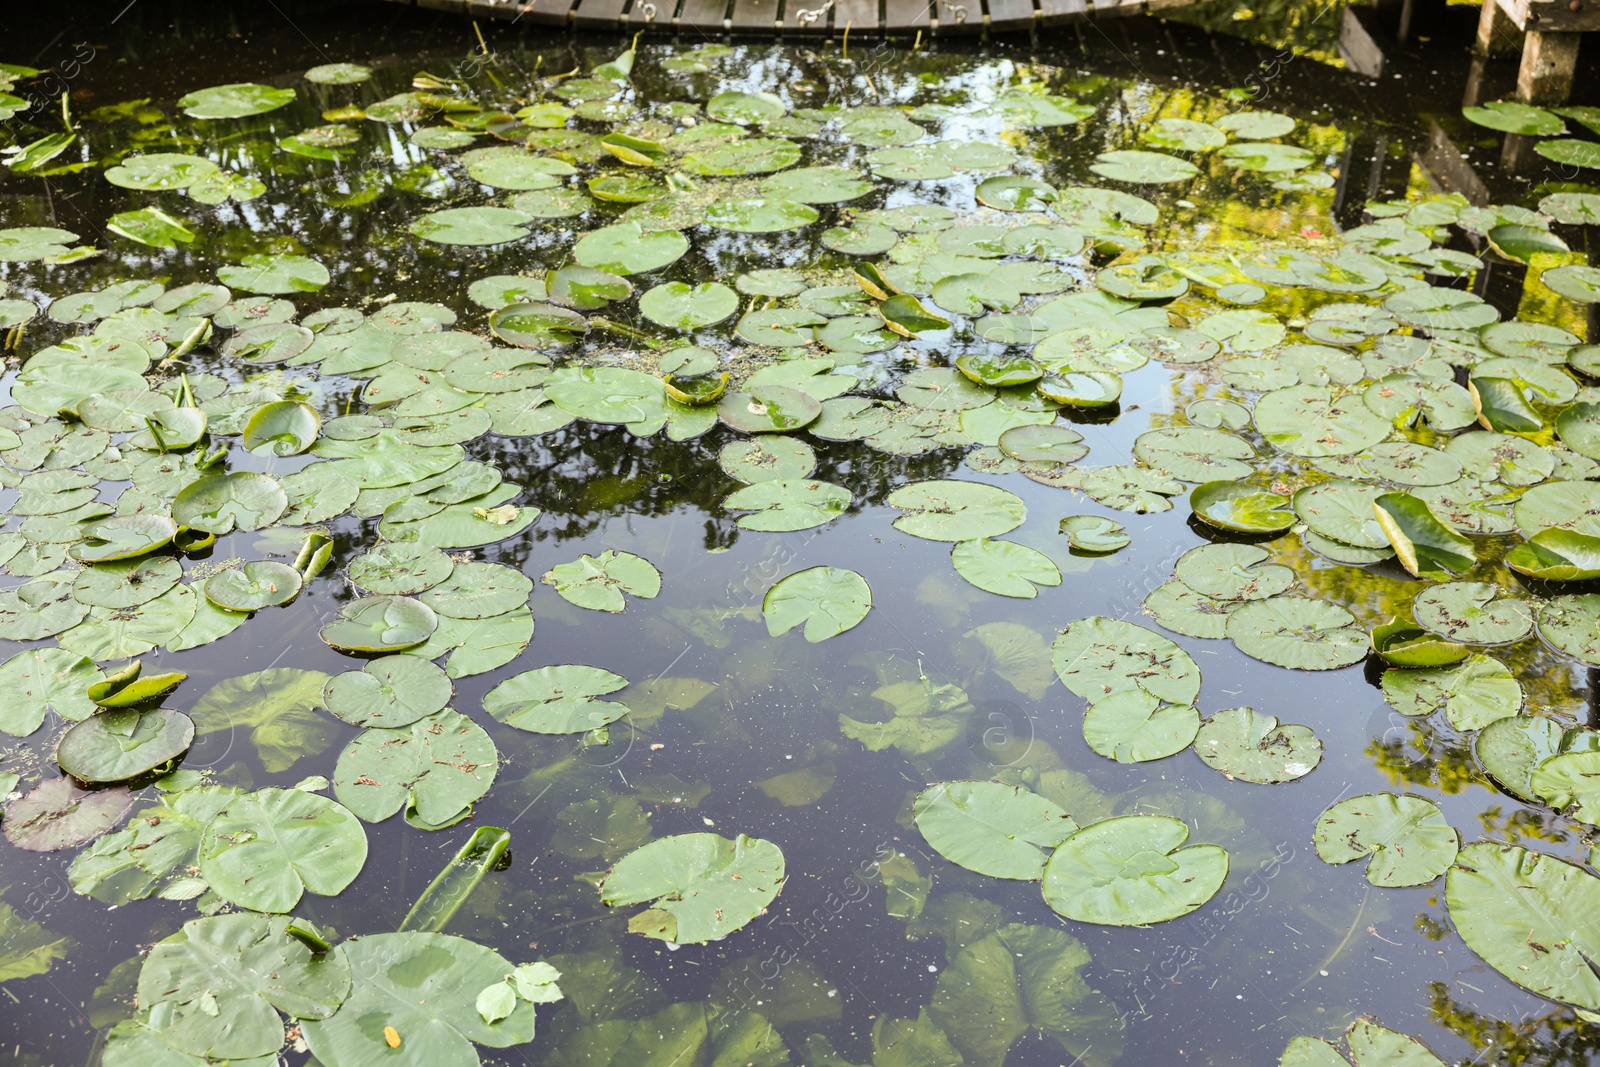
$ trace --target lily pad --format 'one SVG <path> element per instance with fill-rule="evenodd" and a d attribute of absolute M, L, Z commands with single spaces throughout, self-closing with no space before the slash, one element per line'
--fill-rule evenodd
<path fill-rule="evenodd" d="M 1090 168 L 1095 173 L 1112 180 L 1140 184 L 1165 184 L 1187 181 L 1199 175 L 1198 168 L 1186 160 L 1162 153 L 1137 150 L 1118 150 L 1101 153 Z"/>
<path fill-rule="evenodd" d="M 371 661 L 360 670 L 347 671 L 331 678 L 323 690 L 322 699 L 329 711 L 352 725 L 388 729 L 406 726 L 445 708 L 453 693 L 453 686 L 444 671 L 430 662 L 410 656 L 388 656 Z"/>
<path fill-rule="evenodd" d="M 1289 568 L 1265 563 L 1271 557 L 1267 550 L 1255 545 L 1218 543 L 1200 546 L 1185 553 L 1176 562 L 1174 575 L 1188 587 L 1203 595 L 1221 600 L 1258 600 L 1279 595 L 1293 586 L 1296 574 Z"/>
<path fill-rule="evenodd" d="M 1310 457 L 1346 455 L 1360 452 L 1384 440 L 1392 429 L 1388 421 L 1368 408 L 1358 396 L 1342 395 L 1331 387 L 1295 386 L 1269 392 L 1257 401 L 1253 414 L 1256 426 L 1269 443 L 1291 455 Z"/>
<path fill-rule="evenodd" d="M 1389 493 L 1378 496 L 1373 501 L 1374 512 L 1378 522 L 1401 563 L 1410 574 L 1436 577 L 1470 569 L 1477 559 L 1473 543 L 1441 520 L 1424 500 L 1410 494 Z"/>
<path fill-rule="evenodd" d="M 1215 844 L 1185 846 L 1190 830 L 1182 820 L 1164 816 L 1132 815 L 1095 822 L 1068 837 L 1049 859 L 1042 882 L 1045 902 L 1061 915 L 1077 921 L 1116 926 L 1139 926 L 1169 921 L 1200 908 L 1216 894 L 1229 872 L 1228 852 Z"/>
<path fill-rule="evenodd" d="M 932 785 L 917 795 L 913 809 L 917 826 L 931 846 L 952 863 L 991 877 L 1037 881 L 1043 874 L 1048 852 L 1080 828 L 1068 813 L 1047 799 L 1020 787 L 994 782 L 960 781 Z"/>
<path fill-rule="evenodd" d="M 967 581 L 981 589 L 1005 596 L 1024 598 L 1036 598 L 1039 586 L 1054 586 L 1062 583 L 1060 570 L 1050 558 L 1037 550 L 1024 545 L 985 537 L 956 542 L 952 552 L 952 562 L 957 572 Z"/>
<path fill-rule="evenodd" d="M 1131 538 L 1122 525 L 1114 520 L 1102 516 L 1088 515 L 1074 515 L 1060 520 L 1060 532 L 1069 537 L 1072 549 L 1079 552 L 1101 554 L 1117 551 L 1131 544 Z"/>
<path fill-rule="evenodd" d="M 627 604 L 624 594 L 653 599 L 661 589 L 661 573 L 647 560 L 631 553 L 606 550 L 598 557 L 584 554 L 571 563 L 558 565 L 543 575 L 542 582 L 552 586 L 565 599 L 580 607 L 616 613 L 624 611 Z"/>
<path fill-rule="evenodd" d="M 1585 594 L 1560 596 L 1548 601 L 1540 608 L 1537 623 L 1539 635 L 1545 642 L 1558 651 L 1591 666 L 1600 667 L 1600 595 Z"/>
<path fill-rule="evenodd" d="M 864 620 L 872 605 L 872 591 L 862 575 L 847 569 L 819 566 L 796 572 L 780 580 L 767 593 L 763 600 L 762 611 L 770 636 L 780 636 L 803 623 L 806 641 L 816 643 L 850 630 Z"/>
<path fill-rule="evenodd" d="M 692 286 L 682 282 L 669 282 L 649 290 L 640 297 L 639 310 L 644 317 L 662 326 L 681 331 L 695 330 L 720 322 L 732 316 L 739 308 L 738 294 L 726 286 L 713 282 Z"/>
<path fill-rule="evenodd" d="M 1392 618 L 1389 623 L 1374 627 L 1371 636 L 1372 649 L 1387 663 L 1403 667 L 1436 667 L 1460 662 L 1471 654 L 1470 648 L 1454 641 L 1446 640 L 1402 620 Z"/>
<path fill-rule="evenodd" d="M 1511 550 L 1504 558 L 1505 564 L 1514 571 L 1544 581 L 1582 581 L 1600 578 L 1600 538 L 1561 529 L 1549 529 L 1541 531 Z"/>
<path fill-rule="evenodd" d="M 570 664 L 544 667 L 517 675 L 497 685 L 484 697 L 484 708 L 491 716 L 516 728 L 537 733 L 566 734 L 597 730 L 629 713 L 629 707 L 619 702 L 601 701 L 597 698 L 624 688 L 629 683 L 620 676 L 596 667 Z"/>
<path fill-rule="evenodd" d="M 738 523 L 741 528 L 771 532 L 787 532 L 820 526 L 842 515 L 850 506 L 852 499 L 849 490 L 831 483 L 804 479 L 778 478 L 755 483 L 730 494 L 722 504 L 728 510 L 753 512 L 739 517 Z"/>
<path fill-rule="evenodd" d="M 181 489 L 173 500 L 173 518 L 178 524 L 217 535 L 226 534 L 235 529 L 254 530 L 276 521 L 288 506 L 287 497 L 279 483 L 269 475 L 249 471 L 204 476 Z"/>
<path fill-rule="evenodd" d="M 1023 524 L 1026 512 L 1022 499 L 1007 490 L 986 484 L 954 480 L 921 482 L 899 487 L 889 494 L 886 502 L 905 513 L 894 520 L 895 527 L 903 532 L 931 540 L 956 542 L 1000 536 Z"/>
<path fill-rule="evenodd" d="M 62 738 L 55 755 L 63 770 L 80 781 L 93 784 L 120 782 L 137 777 L 165 764 L 188 749 L 194 738 L 194 725 L 187 715 L 166 709 L 146 711 L 113 709 L 99 712 L 74 725 Z"/>
<path fill-rule="evenodd" d="M 1275 533 L 1288 529 L 1297 520 L 1288 498 L 1243 482 L 1222 480 L 1203 483 L 1191 491 L 1190 504 L 1196 516 L 1214 526 L 1247 533 Z"/>
<path fill-rule="evenodd" d="M 1195 740 L 1201 724 L 1200 715 L 1193 706 L 1162 703 L 1158 698 L 1141 689 L 1130 689 L 1113 693 L 1092 704 L 1085 716 L 1083 727 L 1085 738 L 1090 747 L 1099 754 L 1122 763 L 1146 762 L 1171 756 L 1189 747 Z"/>
<path fill-rule="evenodd" d="M 414 599 L 391 595 L 359 597 L 340 608 L 338 619 L 321 627 L 320 636 L 324 642 L 337 649 L 350 652 L 387 652 L 398 651 L 424 643 L 435 630 L 438 620 L 432 609 Z"/>
<path fill-rule="evenodd" d="M 1425 670 L 1391 670 L 1384 673 L 1382 684 L 1386 700 L 1401 714 L 1412 716 L 1426 715 L 1442 709 L 1453 726 L 1462 731 L 1479 730 L 1500 719 L 1515 716 L 1522 707 L 1524 698 L 1522 686 L 1504 664 L 1488 656 L 1476 653 L 1457 666 Z"/>
<path fill-rule="evenodd" d="M 1364 660 L 1370 647 L 1366 633 L 1353 625 L 1354 617 L 1342 607 L 1324 600 L 1295 596 L 1279 596 L 1245 603 L 1228 616 L 1227 635 L 1248 656 L 1281 666 L 1301 670 L 1325 670 L 1342 668 Z"/>
<path fill-rule="evenodd" d="M 281 562 L 264 560 L 246 563 L 238 568 L 228 568 L 209 577 L 204 584 L 204 594 L 211 603 L 224 610 L 250 612 L 266 607 L 286 604 L 297 596 L 302 586 L 302 575 L 294 568 Z"/>
<path fill-rule="evenodd" d="M 1248 706 L 1218 711 L 1202 722 L 1193 747 L 1203 761 L 1229 777 L 1259 784 L 1276 784 L 1304 777 L 1316 767 L 1323 755 L 1323 743 L 1308 726 L 1281 723 L 1276 717 L 1259 714 Z"/>
<path fill-rule="evenodd" d="M 488 734 L 470 720 L 446 708 L 398 728 L 370 728 L 353 740 L 340 756 L 332 778 L 337 798 L 355 815 L 368 822 L 381 822 L 405 807 L 408 822 L 428 830 L 450 826 L 471 814 L 472 806 L 491 788 L 498 770 L 499 753 Z"/>
<path fill-rule="evenodd" d="M 1191 705 L 1200 691 L 1200 670 L 1188 653 L 1170 640 L 1146 628 L 1120 620 L 1094 616 L 1074 622 L 1056 638 L 1052 650 L 1052 663 L 1066 688 L 1092 703 L 1123 690 L 1143 690 L 1172 704 Z"/>
<path fill-rule="evenodd" d="M 238 906 L 257 911 L 284 913 L 293 909 L 305 892 L 328 896 L 337 895 L 351 884 L 364 866 L 367 855 L 367 838 L 354 814 L 327 797 L 297 789 L 266 788 L 237 796 L 207 824 L 199 849 L 200 873 L 220 897 Z"/>
<path fill-rule="evenodd" d="M 92 791 L 85 790 L 64 777 L 46 781 L 5 807 L 3 833 L 11 844 L 28 851 L 57 851 L 82 845 L 104 834 L 117 824 L 132 805 L 133 797 L 126 787 L 119 786 Z"/>
<path fill-rule="evenodd" d="M 1322 861 L 1336 865 L 1370 857 L 1366 870 L 1368 881 L 1383 888 L 1426 885 L 1445 872 L 1455 860 L 1460 846 L 1459 836 L 1435 803 L 1421 798 L 1384 792 L 1353 797 L 1333 805 L 1319 816 L 1312 839 Z"/>
<path fill-rule="evenodd" d="M 191 118 L 204 119 L 224 119 L 248 117 L 269 112 L 287 105 L 296 98 L 296 90 L 249 83 L 231 83 L 195 91 L 180 97 L 176 104 Z"/>
<path fill-rule="evenodd" d="M 757 918 L 777 896 L 786 877 L 783 852 L 771 842 L 742 835 L 733 840 L 709 833 L 691 833 L 660 838 L 628 854 L 612 868 L 600 885 L 602 903 L 612 907 L 650 902 L 651 908 L 630 918 L 629 931 L 677 944 L 700 944 L 730 934 Z"/>
<path fill-rule="evenodd" d="M 68 720 L 81 720 L 94 713 L 95 706 L 86 693 L 87 687 L 101 680 L 102 675 L 92 660 L 55 647 L 42 647 L 18 652 L 0 664 L 0 683 L 11 697 L 0 709 L 0 731 L 19 737 L 33 734 L 51 711 Z"/>
<path fill-rule="evenodd" d="M 1533 614 L 1521 600 L 1500 595 L 1502 590 L 1489 582 L 1448 582 L 1429 587 L 1418 594 L 1413 605 L 1413 614 L 1421 626 L 1450 640 L 1483 645 L 1506 644 L 1521 640 L 1533 629 Z"/>

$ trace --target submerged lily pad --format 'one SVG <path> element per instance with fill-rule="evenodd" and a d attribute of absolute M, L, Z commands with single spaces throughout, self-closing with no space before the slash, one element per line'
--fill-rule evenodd
<path fill-rule="evenodd" d="M 127 788 L 120 786 L 92 791 L 85 790 L 64 777 L 46 781 L 6 806 L 4 813 L 3 833 L 12 845 L 30 851 L 56 851 L 82 845 L 109 831 L 131 807 L 133 799 Z"/>
<path fill-rule="evenodd" d="M 601 901 L 609 907 L 648 903 L 653 906 L 629 919 L 629 931 L 676 944 L 700 944 L 733 933 L 763 913 L 782 888 L 786 876 L 783 852 L 771 842 L 742 835 L 733 840 L 709 833 L 691 833 L 660 838 L 628 854 L 610 870 L 600 885 Z"/>
<path fill-rule="evenodd" d="M 1133 815 L 1099 821 L 1072 834 L 1056 850 L 1045 867 L 1042 886 L 1046 904 L 1066 918 L 1103 925 L 1134 926 L 1169 921 L 1198 909 L 1214 896 L 1228 875 L 1229 859 L 1225 849 L 1210 844 L 1185 846 L 1190 830 L 1182 820 L 1165 816 Z"/>

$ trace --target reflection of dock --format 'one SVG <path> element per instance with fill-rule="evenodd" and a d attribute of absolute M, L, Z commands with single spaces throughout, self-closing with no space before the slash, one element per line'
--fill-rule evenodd
<path fill-rule="evenodd" d="M 578 29 L 768 35 L 889 35 L 978 33 L 985 30 L 1020 31 L 1172 9 L 1189 5 L 1196 0 L 393 0 L 411 6 L 505 20 Z"/>

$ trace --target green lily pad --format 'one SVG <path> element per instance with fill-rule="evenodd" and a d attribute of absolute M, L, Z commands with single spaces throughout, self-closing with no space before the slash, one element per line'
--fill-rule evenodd
<path fill-rule="evenodd" d="M 1506 644 L 1520 640 L 1533 630 L 1532 611 L 1520 600 L 1500 595 L 1500 589 L 1491 583 L 1475 582 L 1447 582 L 1426 588 L 1418 594 L 1413 604 L 1413 614 L 1421 626 L 1450 640 L 1481 645 Z"/>
<path fill-rule="evenodd" d="M 142 677 L 142 661 L 136 660 L 126 667 L 90 684 L 84 693 L 98 708 L 126 708 L 151 701 L 173 690 L 188 677 L 183 672 L 165 672 Z"/>
<path fill-rule="evenodd" d="M 1369 647 L 1368 634 L 1352 625 L 1355 618 L 1345 609 L 1327 601 L 1295 596 L 1279 596 L 1245 603 L 1230 614 L 1227 623 L 1227 635 L 1248 656 L 1281 666 L 1301 670 L 1325 670 L 1342 668 L 1359 662 L 1366 657 Z"/>
<path fill-rule="evenodd" d="M 1594 929 L 1594 917 L 1600 907 L 1600 879 L 1576 865 L 1517 846 L 1507 847 L 1487 842 L 1466 845 L 1446 875 L 1446 898 L 1452 925 L 1472 950 L 1509 979 L 1545 997 L 1591 1009 L 1600 1008 L 1600 982 L 1590 962 L 1600 957 L 1600 930 Z"/>
<path fill-rule="evenodd" d="M 368 728 L 341 753 L 332 778 L 337 798 L 355 815 L 367 822 L 381 822 L 405 807 L 408 823 L 427 829 L 440 829 L 454 824 L 471 813 L 473 805 L 491 788 L 498 770 L 499 753 L 486 732 L 470 720 L 446 708 L 398 728 Z"/>
<path fill-rule="evenodd" d="M 266 446 L 277 456 L 286 457 L 307 451 L 320 433 L 321 421 L 316 411 L 307 404 L 293 401 L 278 401 L 263 405 L 252 414 L 244 426 L 242 443 L 246 449 L 253 451 Z"/>
<path fill-rule="evenodd" d="M 1293 586 L 1296 576 L 1290 568 L 1265 563 L 1271 557 L 1267 550 L 1255 545 L 1218 543 L 1199 546 L 1183 554 L 1176 562 L 1174 575 L 1188 587 L 1206 596 L 1221 600 L 1258 600 L 1279 595 Z"/>
<path fill-rule="evenodd" d="M 851 506 L 852 496 L 848 489 L 827 482 L 792 478 L 775 478 L 751 484 L 729 495 L 722 503 L 726 510 L 753 512 L 738 518 L 740 528 L 770 532 L 787 532 L 820 526 L 841 516 Z"/>
<path fill-rule="evenodd" d="M 596 667 L 570 664 L 545 667 L 517 675 L 497 685 L 484 698 L 484 709 L 494 718 L 516 728 L 531 732 L 555 734 L 578 733 L 599 729 L 629 713 L 629 708 L 620 702 L 602 701 L 597 698 L 620 690 L 628 684 L 625 678 Z"/>
<path fill-rule="evenodd" d="M 1229 872 L 1228 852 L 1216 845 L 1185 845 L 1190 830 L 1182 820 L 1164 816 L 1132 815 L 1095 822 L 1071 835 L 1055 851 L 1046 866 L 1042 882 L 1045 902 L 1061 915 L 1077 921 L 1116 926 L 1141 926 L 1172 920 L 1200 908 L 1216 894 Z"/>
<path fill-rule="evenodd" d="M 1117 691 L 1092 704 L 1085 716 L 1083 727 L 1085 738 L 1090 747 L 1099 754 L 1122 763 L 1146 762 L 1164 758 L 1186 749 L 1195 741 L 1201 722 L 1199 713 L 1190 705 L 1164 704 L 1156 697 L 1141 689 Z"/>
<path fill-rule="evenodd" d="M 1199 482 L 1232 481 L 1248 476 L 1256 468 L 1244 461 L 1256 458 L 1256 449 L 1242 438 L 1225 430 L 1195 426 L 1156 428 L 1142 434 L 1134 440 L 1133 452 L 1137 458 L 1150 466 L 1161 469 L 1183 480 Z"/>
<path fill-rule="evenodd" d="M 932 785 L 917 795 L 913 809 L 917 826 L 932 847 L 951 862 L 986 876 L 1035 881 L 1043 876 L 1047 854 L 1080 828 L 1070 815 L 1050 801 L 1023 788 L 995 782 L 961 781 Z"/>
<path fill-rule="evenodd" d="M 297 789 L 268 788 L 235 796 L 207 825 L 198 851 L 201 874 L 220 897 L 234 905 L 256 911 L 284 913 L 294 908 L 305 892 L 332 897 L 346 889 L 360 872 L 367 858 L 367 838 L 355 816 L 331 799 Z"/>
<path fill-rule="evenodd" d="M 492 617 L 525 605 L 533 588 L 533 582 L 519 571 L 503 565 L 468 561 L 457 564 L 448 579 L 423 592 L 418 599 L 442 617 L 472 619 Z"/>
<path fill-rule="evenodd" d="M 1504 558 L 1505 564 L 1514 571 L 1543 581 L 1581 581 L 1600 578 L 1600 538 L 1561 529 L 1549 529 L 1541 531 L 1511 550 Z"/>
<path fill-rule="evenodd" d="M 713 228 L 735 233 L 756 234 L 769 234 L 796 230 L 816 222 L 820 216 L 816 209 L 805 203 L 772 196 L 755 198 L 720 200 L 708 206 L 705 213 L 704 224 Z"/>
<path fill-rule="evenodd" d="M 1069 537 L 1073 551 L 1095 554 L 1103 554 L 1117 551 L 1131 544 L 1131 538 L 1122 525 L 1114 520 L 1102 516 L 1088 515 L 1073 515 L 1060 520 L 1060 532 Z"/>
<path fill-rule="evenodd" d="M 850 630 L 863 620 L 872 607 L 872 591 L 862 575 L 847 569 L 819 566 L 795 572 L 781 579 L 769 589 L 763 600 L 762 611 L 769 635 L 777 637 L 804 623 L 804 636 L 809 643 L 816 643 Z"/>
<path fill-rule="evenodd" d="M 683 282 L 669 282 L 646 291 L 639 299 L 639 311 L 645 318 L 667 328 L 683 331 L 699 329 L 726 320 L 738 310 L 739 298 L 732 288 L 713 282 L 692 286 Z"/>
<path fill-rule="evenodd" d="M 166 709 L 146 711 L 116 709 L 99 712 L 76 724 L 63 735 L 56 752 L 56 759 L 64 771 L 81 781 L 93 784 L 120 782 L 137 777 L 165 764 L 188 749 L 194 738 L 194 724 L 187 715 Z"/>
<path fill-rule="evenodd" d="M 512 208 L 489 206 L 446 208 L 426 214 L 412 221 L 407 230 L 415 236 L 439 244 L 458 246 L 480 246 L 497 245 L 519 240 L 528 236 L 527 226 L 535 220 L 534 216 Z"/>
<path fill-rule="evenodd" d="M 1163 153 L 1135 150 L 1118 150 L 1101 153 L 1090 169 L 1101 176 L 1112 180 L 1140 184 L 1164 184 L 1188 181 L 1199 175 L 1198 168 L 1188 161 Z"/>
<path fill-rule="evenodd" d="M 1473 543 L 1441 520 L 1424 500 L 1410 494 L 1389 493 L 1376 497 L 1372 504 L 1379 524 L 1402 565 L 1412 575 L 1442 576 L 1442 572 L 1460 572 L 1471 568 L 1477 559 Z"/>
<path fill-rule="evenodd" d="M 196 1057 L 193 1062 L 230 1061 L 244 1063 L 247 1057 L 275 1057 L 283 1044 L 285 1023 L 280 1011 L 302 1020 L 324 1019 L 336 1012 L 352 989 L 352 972 L 343 949 L 325 953 L 313 951 L 291 928 L 298 921 L 283 917 L 237 914 L 197 918 L 186 923 L 178 932 L 154 944 L 138 971 L 138 1001 L 160 1051 L 160 1062 L 177 1063 L 180 1055 Z"/>
<path fill-rule="evenodd" d="M 1514 101 L 1491 101 L 1480 107 L 1463 107 L 1462 116 L 1480 126 L 1506 133 L 1537 136 L 1550 136 L 1564 134 L 1567 128 L 1561 118 L 1545 109 Z"/>
<path fill-rule="evenodd" d="M 905 513 L 894 520 L 895 527 L 903 532 L 931 540 L 955 542 L 997 537 L 1021 525 L 1027 513 L 1021 498 L 1006 490 L 987 484 L 954 480 L 915 482 L 896 489 L 888 495 L 887 503 Z"/>
<path fill-rule="evenodd" d="M 67 549 L 68 554 L 81 563 L 94 564 L 136 559 L 166 546 L 177 535 L 178 526 L 171 518 L 155 514 L 116 516 L 91 523 L 82 528 L 83 540 Z"/>
<path fill-rule="evenodd" d="M 1458 730 L 1481 730 L 1497 720 L 1517 715 L 1525 701 L 1522 686 L 1503 663 L 1483 654 L 1474 654 L 1458 665 L 1422 670 L 1388 670 L 1383 675 L 1382 686 L 1387 702 L 1404 716 L 1424 716 L 1443 709 L 1451 724 Z"/>
<path fill-rule="evenodd" d="M 54 647 L 42 647 L 18 652 L 0 664 L 0 683 L 12 697 L 0 710 L 0 730 L 18 737 L 32 734 L 52 711 L 68 720 L 81 720 L 93 713 L 96 705 L 86 695 L 86 688 L 101 680 L 102 674 L 91 659 Z"/>
<path fill-rule="evenodd" d="M 1088 371 L 1049 374 L 1038 382 L 1037 389 L 1042 396 L 1069 407 L 1090 408 L 1106 407 L 1116 403 L 1121 396 L 1123 381 L 1120 375 L 1112 372 Z"/>
<path fill-rule="evenodd" d="M 1004 596 L 1023 598 L 1037 597 L 1039 586 L 1055 586 L 1061 584 L 1061 571 L 1049 557 L 1035 549 L 1013 542 L 981 537 L 957 542 L 952 549 L 952 562 L 957 572 L 966 580 L 978 588 Z"/>
<path fill-rule="evenodd" d="M 414 542 L 382 543 L 351 561 L 347 572 L 351 581 L 372 593 L 390 595 L 407 595 L 421 592 L 446 580 L 455 566 L 454 561 L 439 548 Z"/>
<path fill-rule="evenodd" d="M 771 842 L 742 835 L 733 840 L 709 833 L 691 833 L 660 838 L 628 854 L 610 870 L 600 885 L 601 901 L 609 907 L 648 903 L 653 906 L 629 919 L 629 931 L 676 944 L 700 944 L 730 934 L 757 918 L 777 896 L 786 878 L 783 852 Z"/>
<path fill-rule="evenodd" d="M 663 410 L 665 399 L 661 381 L 648 374 L 619 368 L 596 367 L 579 369 L 563 368 L 552 373 L 544 388 L 545 395 L 560 408 L 580 418 L 599 423 L 642 423 L 655 418 Z"/>
<path fill-rule="evenodd" d="M 1248 706 L 1218 711 L 1202 722 L 1193 747 L 1203 761 L 1229 777 L 1259 784 L 1275 784 L 1294 780 L 1309 774 L 1322 759 L 1324 745 L 1309 727 L 1295 724 L 1281 724 L 1276 717 L 1259 714 Z"/>
<path fill-rule="evenodd" d="M 1180 705 L 1192 704 L 1199 694 L 1200 670 L 1188 653 L 1168 639 L 1144 627 L 1124 621 L 1095 616 L 1074 622 L 1056 638 L 1051 652 L 1054 669 L 1069 690 L 1092 703 L 1123 690 L 1142 690 L 1170 703 Z"/>
<path fill-rule="evenodd" d="M 477 995 L 488 986 L 504 981 L 516 968 L 497 952 L 461 937 L 413 930 L 401 933 L 370 934 L 340 947 L 354 975 L 359 976 L 341 1010 L 325 1019 L 306 1019 L 300 1027 L 315 1059 L 329 1067 L 363 1067 L 384 1063 L 412 1063 L 440 1067 L 472 1067 L 481 1062 L 473 1044 L 505 1049 L 531 1041 L 535 1027 L 534 1003 L 519 998 L 508 1016 L 488 1024 L 476 1009 Z"/>
<path fill-rule="evenodd" d="M 1371 636 L 1372 650 L 1388 664 L 1403 667 L 1438 667 L 1460 662 L 1471 654 L 1471 649 L 1457 642 L 1443 639 L 1403 620 L 1392 619 L 1389 623 L 1374 627 Z"/>
<path fill-rule="evenodd" d="M 1247 533 L 1274 533 L 1288 529 L 1297 520 L 1288 498 L 1242 482 L 1222 480 L 1203 483 L 1191 491 L 1190 504 L 1196 516 L 1214 526 Z"/>
<path fill-rule="evenodd" d="M 1342 395 L 1332 387 L 1294 386 L 1269 392 L 1257 401 L 1253 414 L 1257 428 L 1270 444 L 1291 455 L 1313 457 L 1346 455 L 1360 452 L 1382 442 L 1392 429 L 1388 421 L 1373 411 L 1357 396 Z"/>
<path fill-rule="evenodd" d="M 969 379 L 981 385 L 997 388 L 1030 384 L 1039 380 L 1045 372 L 1041 365 L 1026 356 L 997 358 L 988 356 L 970 354 L 958 357 L 955 363 L 957 369 Z"/>
<path fill-rule="evenodd" d="M 297 255 L 252 254 L 244 256 L 239 265 L 220 268 L 217 272 L 219 282 L 235 290 L 251 293 L 275 295 L 299 292 L 314 292 L 326 287 L 331 277 L 326 267 L 313 258 Z"/>
<path fill-rule="evenodd" d="M 800 146 L 791 141 L 775 138 L 747 138 L 715 144 L 686 153 L 680 160 L 681 167 L 689 173 L 702 176 L 723 176 L 732 177 L 768 173 L 792 166 L 801 159 L 802 152 Z"/>
<path fill-rule="evenodd" d="M 252 612 L 266 607 L 286 604 L 297 596 L 302 586 L 302 576 L 294 567 L 275 561 L 246 562 L 242 567 L 225 569 L 209 577 L 204 584 L 204 597 L 214 605 L 225 610 L 244 612 Z"/>
<path fill-rule="evenodd" d="M 1460 849 L 1459 837 L 1436 804 L 1422 798 L 1383 792 L 1353 797 L 1333 805 L 1320 815 L 1312 838 L 1320 858 L 1326 863 L 1340 864 L 1371 857 L 1365 869 L 1368 881 L 1379 887 L 1401 887 L 1427 885 L 1452 866 Z"/>
<path fill-rule="evenodd" d="M 561 178 L 573 175 L 576 171 L 573 166 L 560 159 L 532 154 L 522 149 L 510 147 L 490 147 L 467 152 L 459 158 L 471 178 L 494 188 L 520 191 L 552 188 L 558 185 Z"/>
<path fill-rule="evenodd" d="M 1088 453 L 1088 446 L 1084 445 L 1082 435 L 1067 426 L 1056 424 L 1014 426 L 1001 432 L 997 440 L 999 449 L 1005 456 L 1023 463 L 1048 465 L 1073 463 Z"/>
<path fill-rule="evenodd" d="M 248 117 L 269 112 L 287 105 L 296 98 L 296 90 L 249 83 L 231 83 L 195 91 L 180 97 L 176 104 L 191 118 L 204 119 L 224 119 Z"/>
<path fill-rule="evenodd" d="M 747 484 L 778 479 L 805 479 L 816 467 L 816 452 L 803 440 L 775 435 L 764 435 L 750 439 L 730 442 L 720 450 L 718 463 L 729 476 Z"/>
<path fill-rule="evenodd" d="M 1545 642 L 1558 651 L 1591 666 L 1600 667 L 1600 594 L 1563 595 L 1548 601 L 1540 608 L 1537 621 L 1539 635 Z"/>
<path fill-rule="evenodd" d="M 661 574 L 648 560 L 631 553 L 606 550 L 599 557 L 583 554 L 576 561 L 556 566 L 542 576 L 544 584 L 551 585 L 563 598 L 580 607 L 616 613 L 626 610 L 626 594 L 649 599 L 657 596 L 661 587 Z"/>
<path fill-rule="evenodd" d="M 390 594 L 358 598 L 342 606 L 337 619 L 322 627 L 320 634 L 323 641 L 337 650 L 353 652 L 394 652 L 421 644 L 434 632 L 438 619 L 432 609 L 414 599 Z"/>
<path fill-rule="evenodd" d="M 388 729 L 405 726 L 445 709 L 453 693 L 453 686 L 444 671 L 426 660 L 410 656 L 387 656 L 371 661 L 360 670 L 346 671 L 330 679 L 323 690 L 322 699 L 328 710 L 352 725 Z"/>

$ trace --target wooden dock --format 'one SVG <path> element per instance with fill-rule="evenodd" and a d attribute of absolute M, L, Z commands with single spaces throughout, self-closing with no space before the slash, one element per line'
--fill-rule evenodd
<path fill-rule="evenodd" d="M 842 35 L 847 31 L 853 36 L 974 34 L 989 31 L 1015 32 L 1167 10 L 1188 5 L 1194 0 L 390 0 L 419 8 L 459 13 L 473 17 L 592 31 L 651 31 L 705 35 Z"/>

